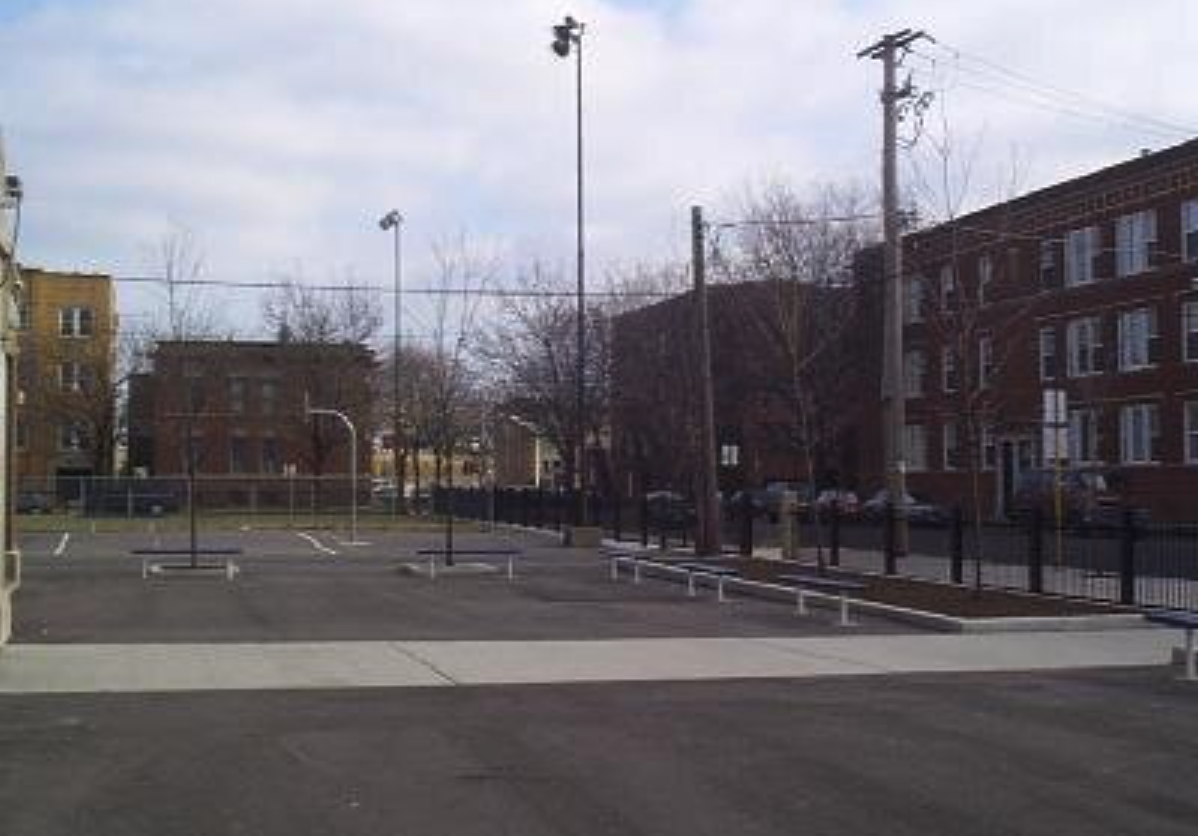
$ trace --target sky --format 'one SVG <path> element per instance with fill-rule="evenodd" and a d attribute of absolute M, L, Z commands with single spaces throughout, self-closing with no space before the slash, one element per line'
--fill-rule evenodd
<path fill-rule="evenodd" d="M 904 158 L 908 187 L 927 174 L 932 140 L 951 130 L 959 172 L 968 164 L 967 205 L 979 206 L 1017 189 L 1031 189 L 1185 140 L 1198 125 L 1198 100 L 1180 79 L 1198 77 L 1198 56 L 1189 41 L 1198 29 L 1198 5 L 1190 0 L 974 0 L 575 0 L 243 0 L 0 0 L 0 118 L 10 166 L 26 183 L 21 260 L 47 267 L 140 276 L 160 269 L 151 253 L 171 230 L 189 229 L 211 278 L 267 280 L 288 274 L 318 283 L 349 275 L 368 285 L 391 281 L 391 242 L 376 223 L 392 207 L 405 214 L 405 282 L 427 286 L 435 270 L 432 248 L 465 238 L 496 256 L 508 271 L 537 258 L 569 268 L 574 234 L 574 78 L 571 65 L 549 52 L 550 26 L 568 12 L 587 23 L 584 46 L 588 244 L 595 277 L 626 264 L 676 259 L 688 251 L 688 206 L 702 203 L 715 218 L 732 218 L 745 185 L 784 179 L 801 189 L 815 183 L 855 183 L 872 196 L 878 179 L 880 67 L 855 53 L 889 30 L 920 27 L 936 37 L 906 59 L 915 85 L 936 94 L 918 143 Z M 121 287 L 121 305 L 132 314 L 162 303 L 153 291 Z M 255 302 L 229 296 L 234 317 L 250 323 Z"/>

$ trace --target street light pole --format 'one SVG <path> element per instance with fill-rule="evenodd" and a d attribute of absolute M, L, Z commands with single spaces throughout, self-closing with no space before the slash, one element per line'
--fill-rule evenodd
<path fill-rule="evenodd" d="M 396 494 L 392 506 L 393 517 L 399 513 L 400 505 L 405 499 L 405 491 L 406 473 L 400 473 L 402 425 L 401 406 L 401 372 L 400 368 L 401 346 L 402 238 L 401 232 L 404 219 L 398 210 L 393 209 L 378 222 L 383 231 L 393 230 L 394 250 L 393 266 L 394 272 L 393 309 L 394 328 L 393 341 L 393 407 L 392 411 L 393 429 L 393 477 L 395 481 Z"/>
<path fill-rule="evenodd" d="M 577 243 L 576 362 L 576 425 L 575 430 L 577 462 L 576 466 L 578 487 L 577 524 L 584 527 L 588 522 L 587 493 L 589 485 L 588 462 L 586 452 L 585 389 L 585 353 L 586 349 L 585 328 L 585 232 L 584 197 L 584 159 L 582 41 L 585 25 L 568 15 L 562 23 L 553 27 L 555 38 L 551 48 L 560 58 L 567 58 L 573 51 L 576 61 L 576 181 Z"/>
<path fill-rule="evenodd" d="M 356 545 L 361 544 L 358 538 L 358 513 L 357 496 L 358 484 L 357 461 L 357 434 L 356 427 L 346 414 L 334 409 L 308 407 L 307 412 L 308 416 L 321 415 L 335 417 L 341 420 L 350 433 L 351 451 L 351 544 Z"/>

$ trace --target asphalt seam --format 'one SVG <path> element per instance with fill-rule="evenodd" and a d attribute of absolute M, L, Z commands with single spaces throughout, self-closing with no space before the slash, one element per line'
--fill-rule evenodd
<path fill-rule="evenodd" d="M 462 683 L 429 659 L 420 655 L 412 648 L 400 642 L 388 642 L 386 646 L 390 650 L 399 654 L 423 666 L 445 681 L 449 686 L 460 686 Z"/>

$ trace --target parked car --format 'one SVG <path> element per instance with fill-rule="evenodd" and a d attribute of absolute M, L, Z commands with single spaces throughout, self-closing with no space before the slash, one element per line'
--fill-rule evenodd
<path fill-rule="evenodd" d="M 1123 480 L 1116 471 L 1088 468 L 1067 468 L 1059 472 L 1062 516 L 1068 525 L 1121 525 L 1129 508 L 1117 489 Z M 1051 468 L 1026 471 L 1019 478 L 1012 498 L 1011 515 L 1023 517 L 1038 510 L 1046 520 L 1055 519 L 1058 473 Z M 1130 508 L 1136 523 L 1147 523 L 1149 514 L 1146 509 Z"/>
<path fill-rule="evenodd" d="M 119 479 L 95 484 L 85 495 L 83 501 L 84 511 L 89 514 L 155 516 L 179 512 L 181 504 L 177 491 L 177 484 L 150 478 L 146 479 Z"/>
<path fill-rule="evenodd" d="M 52 513 L 54 509 L 54 501 L 51 495 L 42 491 L 18 491 L 15 501 L 15 509 L 17 514 L 45 514 Z"/>
<path fill-rule="evenodd" d="M 667 490 L 660 490 L 646 493 L 645 498 L 652 523 L 665 528 L 679 529 L 693 526 L 697 518 L 695 506 L 688 499 L 681 494 Z"/>
<path fill-rule="evenodd" d="M 919 524 L 939 525 L 947 523 L 951 515 L 946 508 L 916 494 L 907 493 L 896 506 L 901 505 L 903 514 L 908 521 Z M 892 504 L 890 490 L 884 487 L 861 506 L 861 515 L 867 519 L 877 521 L 885 517 L 887 505 Z"/>
<path fill-rule="evenodd" d="M 857 495 L 853 491 L 830 489 L 826 489 L 817 496 L 814 504 L 816 509 L 822 513 L 830 511 L 835 503 L 838 514 L 844 516 L 856 516 L 860 511 L 860 503 Z"/>
<path fill-rule="evenodd" d="M 766 516 L 772 524 L 779 522 L 781 516 L 783 500 L 788 491 L 797 494 L 799 510 L 809 509 L 812 498 L 812 492 L 809 486 L 803 483 L 780 481 L 773 481 L 760 488 L 748 488 L 735 492 L 730 499 L 730 504 L 726 506 L 726 511 L 729 516 L 739 515 L 746 502 L 751 507 L 754 516 Z"/>

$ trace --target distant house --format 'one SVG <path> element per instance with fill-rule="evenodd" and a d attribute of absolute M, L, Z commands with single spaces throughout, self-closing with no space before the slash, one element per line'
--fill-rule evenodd
<path fill-rule="evenodd" d="M 514 415 L 499 415 L 491 428 L 493 449 L 495 484 L 501 487 L 556 487 L 563 474 L 560 455 L 554 446 L 535 425 Z"/>
<path fill-rule="evenodd" d="M 374 431 L 372 384 L 376 361 L 370 349 L 352 344 L 227 341 L 160 341 L 150 359 L 150 370 L 131 379 L 128 409 L 130 469 L 149 475 L 184 474 L 191 468 L 200 476 L 254 477 L 346 475 L 350 470 L 350 446 L 347 429 L 336 419 L 306 415 L 307 406 L 344 412 L 358 429 L 358 472 L 368 476 Z"/>

